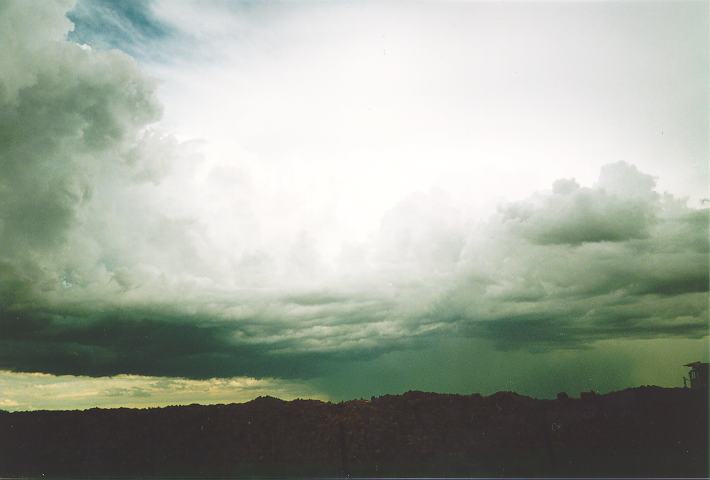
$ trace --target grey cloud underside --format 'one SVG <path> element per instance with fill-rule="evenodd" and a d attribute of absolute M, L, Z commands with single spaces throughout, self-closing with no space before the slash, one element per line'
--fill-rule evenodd
<path fill-rule="evenodd" d="M 87 325 L 74 321 L 62 325 L 49 319 L 17 316 L 11 321 L 3 320 L 4 337 L 0 342 L 0 368 L 18 371 L 37 371 L 55 374 L 105 376 L 127 373 L 156 376 L 173 376 L 193 378 L 227 377 L 247 375 L 261 377 L 310 377 L 316 373 L 324 355 L 304 353 L 282 356 L 266 353 L 257 345 L 232 345 L 226 340 L 232 332 L 223 326 L 206 324 L 202 321 L 182 324 L 174 317 L 167 320 L 127 320 L 109 317 Z"/>
<path fill-rule="evenodd" d="M 131 59 L 122 53 L 85 50 L 63 39 L 69 26 L 63 15 L 70 6 L 45 2 L 36 7 L 48 9 L 43 26 L 18 2 L 0 3 L 0 32 L 7 47 L 0 55 L 0 149 L 0 369 L 97 376 L 125 373 L 199 378 L 239 376 L 306 378 L 316 376 L 340 363 L 368 359 L 396 349 L 412 349 L 432 344 L 444 336 L 486 338 L 502 349 L 543 350 L 581 348 L 609 338 L 702 337 L 708 335 L 708 210 L 691 208 L 677 198 L 656 192 L 654 179 L 623 162 L 604 167 L 596 184 L 586 188 L 569 179 L 555 181 L 551 190 L 505 206 L 484 222 L 476 222 L 442 192 L 419 193 L 401 201 L 384 216 L 377 237 L 332 272 L 322 273 L 318 254 L 303 237 L 282 239 L 283 252 L 223 251 L 212 245 L 199 218 L 184 217 L 170 210 L 172 198 L 163 190 L 181 190 L 171 177 L 171 168 L 182 161 L 179 143 L 149 129 L 160 113 L 153 86 Z M 311 283 L 282 283 L 288 275 Z M 306 275 L 290 275 L 298 268 Z"/>
<path fill-rule="evenodd" d="M 670 321 L 666 319 L 643 316 L 637 316 L 632 312 L 620 312 L 611 307 L 588 318 L 584 314 L 581 321 L 575 321 L 579 316 L 578 311 L 567 314 L 540 312 L 473 322 L 464 325 L 461 333 L 467 336 L 491 339 L 498 348 L 507 350 L 512 349 L 526 349 L 532 351 L 547 351 L 557 349 L 576 349 L 590 347 L 594 341 L 612 339 L 640 339 L 678 337 L 693 338 L 702 338 L 708 334 L 707 322 L 703 318 L 704 309 L 699 304 L 702 298 L 690 312 L 691 316 L 686 317 L 680 316 Z"/>
<path fill-rule="evenodd" d="M 91 316 L 85 312 L 31 311 L 3 311 L 0 315 L 3 336 L 0 340 L 0 369 L 92 376 L 104 376 L 128 373 L 155 376 L 170 376 L 202 379 L 216 377 L 244 376 L 294 378 L 309 378 L 327 371 L 334 362 L 370 359 L 382 353 L 409 346 L 404 340 L 379 344 L 374 342 L 370 347 L 346 350 L 315 348 L 311 350 L 304 349 L 291 339 L 269 340 L 276 332 L 284 333 L 288 327 L 278 321 L 266 319 L 244 319 L 236 324 L 168 312 L 164 311 L 119 311 Z M 358 325 L 366 321 L 357 314 L 337 319 L 341 326 Z M 306 322 L 298 328 L 309 328 Z"/>

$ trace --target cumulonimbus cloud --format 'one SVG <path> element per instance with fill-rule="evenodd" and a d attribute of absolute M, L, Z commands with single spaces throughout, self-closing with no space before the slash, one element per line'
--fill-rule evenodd
<path fill-rule="evenodd" d="M 551 190 L 501 207 L 492 217 L 480 222 L 440 191 L 411 195 L 384 215 L 378 235 L 368 242 L 343 247 L 335 262 L 326 262 L 318 250 L 317 231 L 285 239 L 249 215 L 250 190 L 259 186 L 242 181 L 218 220 L 205 221 L 197 211 L 175 207 L 176 191 L 187 197 L 201 191 L 182 177 L 192 166 L 185 146 L 150 126 L 161 116 L 154 85 L 125 53 L 85 48 L 64 39 L 71 25 L 64 15 L 70 4 L 42 2 L 30 18 L 21 1 L 0 4 L 0 32 L 2 36 L 0 83 L 0 369 L 97 376 L 125 373 L 199 378 L 245 376 L 290 378 L 316 376 L 333 363 L 369 358 L 394 349 L 411 348 L 440 336 L 455 335 L 489 338 L 501 348 L 553 349 L 582 347 L 607 338 L 696 337 L 707 336 L 708 248 L 708 210 L 689 208 L 684 201 L 655 191 L 654 179 L 623 162 L 604 167 L 596 184 L 587 188 L 570 179 L 554 182 Z M 216 226 L 221 222 L 239 225 L 250 242 L 221 243 Z M 214 172 L 201 180 L 206 187 L 232 178 Z"/>

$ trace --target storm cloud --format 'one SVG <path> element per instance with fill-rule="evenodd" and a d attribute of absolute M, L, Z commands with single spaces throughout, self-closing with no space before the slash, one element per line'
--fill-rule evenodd
<path fill-rule="evenodd" d="M 156 125 L 163 109 L 157 98 L 157 83 L 145 74 L 129 54 L 108 48 L 116 45 L 95 40 L 86 24 L 75 31 L 65 14 L 72 8 L 72 2 L 40 2 L 29 9 L 22 1 L 0 3 L 0 369 L 58 375 L 110 376 L 122 374 L 206 379 L 215 377 L 313 379 L 338 369 L 338 366 L 380 358 L 384 353 L 422 349 L 451 337 L 490 341 L 500 350 L 545 352 L 588 348 L 607 339 L 704 338 L 708 333 L 708 209 L 688 206 L 688 200 L 657 190 L 655 178 L 624 162 L 612 162 L 603 167 L 595 184 L 584 186 L 572 178 L 552 179 L 549 189 L 508 203 L 483 216 L 440 188 L 410 194 L 394 204 L 380 217 L 379 228 L 369 237 L 338 242 L 329 208 L 298 196 L 287 182 L 282 188 L 262 181 L 264 172 L 245 161 L 243 166 L 210 161 L 192 143 L 180 141 Z M 157 37 L 171 30 L 110 17 L 132 39 Z M 77 20 L 92 17 L 91 8 L 108 15 L 105 3 L 83 4 L 68 17 Z M 294 172 L 294 184 L 310 173 Z"/>

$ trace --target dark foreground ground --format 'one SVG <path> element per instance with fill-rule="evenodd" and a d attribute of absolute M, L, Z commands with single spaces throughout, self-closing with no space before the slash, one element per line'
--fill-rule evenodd
<path fill-rule="evenodd" d="M 310 400 L 283 401 L 265 396 L 244 404 L 208 406 L 197 405 L 149 409 L 94 409 L 82 411 L 0 413 L 0 475 L 67 475 L 74 476 L 189 474 L 359 476 L 627 476 L 708 477 L 708 392 L 652 387 L 643 387 L 579 399 L 537 400 L 511 393 L 498 393 L 489 397 L 450 395 L 416 392 L 334 404 Z"/>

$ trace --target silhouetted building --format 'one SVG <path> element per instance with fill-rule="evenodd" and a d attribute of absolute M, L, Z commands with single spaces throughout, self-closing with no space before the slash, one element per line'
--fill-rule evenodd
<path fill-rule="evenodd" d="M 586 391 L 580 392 L 580 399 L 586 400 L 593 399 L 595 398 L 597 394 L 594 390 L 589 390 L 591 391 Z"/>
<path fill-rule="evenodd" d="M 689 376 L 690 384 L 691 389 L 708 389 L 708 368 L 709 364 L 702 362 L 693 362 L 685 365 L 683 365 L 690 368 Z"/>

